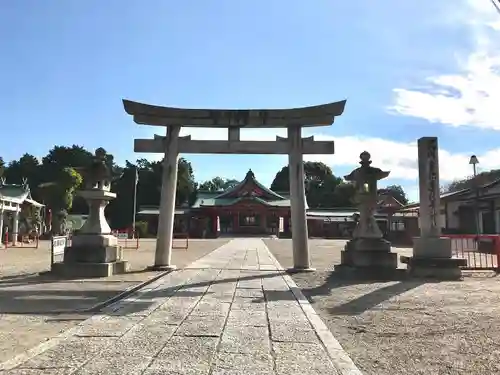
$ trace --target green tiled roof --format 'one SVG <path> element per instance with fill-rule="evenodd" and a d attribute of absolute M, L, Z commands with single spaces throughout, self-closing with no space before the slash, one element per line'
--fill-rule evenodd
<path fill-rule="evenodd" d="M 22 203 L 28 198 L 30 194 L 29 187 L 21 185 L 16 185 L 0 184 L 0 200 L 16 203 Z"/>
<path fill-rule="evenodd" d="M 253 184 L 261 190 L 267 195 L 278 200 L 284 200 L 285 198 L 277 193 L 269 189 L 256 180 L 254 173 L 250 169 L 246 175 L 244 179 L 240 183 L 229 189 L 221 193 L 216 198 L 224 198 L 231 195 L 236 192 L 237 192 L 244 187 L 249 184 Z"/>

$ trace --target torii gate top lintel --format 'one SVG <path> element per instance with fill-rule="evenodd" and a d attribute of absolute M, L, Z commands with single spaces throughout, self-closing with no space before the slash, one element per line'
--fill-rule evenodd
<path fill-rule="evenodd" d="M 346 100 L 321 105 L 288 109 L 249 109 L 245 110 L 227 109 L 188 109 L 150 105 L 123 99 L 123 103 L 126 113 L 133 116 L 134 120 L 137 124 L 159 126 L 181 125 L 185 127 L 244 128 L 277 128 L 295 126 L 305 127 L 318 126 L 327 126 L 332 125 L 336 116 L 342 115 L 346 104 Z"/>

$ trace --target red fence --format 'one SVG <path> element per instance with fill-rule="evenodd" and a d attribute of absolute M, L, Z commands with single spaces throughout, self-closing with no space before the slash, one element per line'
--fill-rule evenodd
<path fill-rule="evenodd" d="M 492 270 L 498 272 L 500 263 L 500 235 L 443 235 L 452 239 L 452 252 L 454 257 L 468 260 L 464 269 L 473 270 Z"/>
<path fill-rule="evenodd" d="M 127 249 L 138 249 L 139 247 L 139 238 L 136 232 L 132 230 L 117 230 L 112 233 L 117 237 L 118 241 L 118 243 L 122 248 Z"/>
<path fill-rule="evenodd" d="M 11 247 L 33 248 L 36 249 L 39 247 L 39 235 L 36 233 L 25 234 L 21 235 L 16 233 L 12 233 L 12 238 L 9 240 L 10 232 L 5 232 L 3 242 L 6 248 Z"/>

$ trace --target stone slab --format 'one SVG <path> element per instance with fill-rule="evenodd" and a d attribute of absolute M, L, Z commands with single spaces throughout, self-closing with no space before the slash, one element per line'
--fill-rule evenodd
<path fill-rule="evenodd" d="M 105 348 L 109 347 L 112 344 L 113 340 L 109 338 L 92 338 L 70 337 L 57 345 L 24 362 L 18 367 L 24 369 L 39 369 L 70 368 L 75 369 L 81 366 L 96 355 Z"/>
<path fill-rule="evenodd" d="M 223 334 L 220 346 L 219 352 L 247 354 L 270 354 L 269 333 L 267 327 L 243 326 L 227 326 Z"/>
<path fill-rule="evenodd" d="M 395 269 L 397 268 L 397 254 L 395 253 L 380 251 L 363 250 L 349 251 L 346 250 L 341 252 L 341 266 L 344 266 L 360 268 L 374 268 Z"/>
<path fill-rule="evenodd" d="M 0 371 L 0 375 L 70 375 L 75 369 L 68 368 L 46 369 L 24 369 L 18 368 L 16 369 L 7 370 L 3 371 Z"/>
<path fill-rule="evenodd" d="M 101 317 L 97 317 L 83 322 L 75 331 L 74 335 L 80 337 L 121 337 L 142 319 L 141 317 L 124 317 L 105 316 Z"/>
<path fill-rule="evenodd" d="M 130 375 L 141 375 L 143 372 L 149 365 L 152 360 L 152 358 L 142 355 L 139 353 L 134 353 L 130 352 L 118 352 L 114 355 L 106 355 L 108 354 L 99 355 L 95 357 L 81 368 L 72 374 L 75 375 L 121 375 L 125 374 Z"/>
<path fill-rule="evenodd" d="M 227 375 L 225 374 L 258 375 L 274 375 L 273 366 L 273 359 L 271 355 L 267 354 L 250 354 L 228 353 L 218 353 L 215 360 L 214 368 L 212 374 Z"/>
<path fill-rule="evenodd" d="M 189 315 L 182 323 L 174 335 L 181 336 L 194 336 L 215 337 L 219 337 L 222 333 L 223 328 L 225 321 L 225 316 L 203 316 Z"/>
<path fill-rule="evenodd" d="M 339 373 L 323 348 L 320 344 L 306 343 L 283 343 L 273 343 L 273 349 L 275 354 L 276 374 L 281 375 L 302 375 L 307 374 L 315 375 L 332 374 L 334 375 Z"/>
<path fill-rule="evenodd" d="M 452 258 L 452 247 L 451 238 L 441 237 L 418 237 L 413 239 L 413 255 L 416 257 L 423 258 L 427 257 L 434 258 Z"/>
<path fill-rule="evenodd" d="M 108 277 L 117 274 L 123 274 L 128 272 L 130 268 L 128 261 L 118 261 L 120 262 L 106 263 L 56 263 L 52 265 L 52 273 L 65 277 L 82 278 L 89 278 Z"/>
<path fill-rule="evenodd" d="M 440 280 L 460 280 L 462 276 L 461 266 L 465 266 L 468 262 L 464 259 L 448 258 L 439 258 L 421 257 L 423 258 L 401 256 L 401 262 L 407 264 L 407 272 L 411 277 L 420 278 L 430 278 Z"/>
<path fill-rule="evenodd" d="M 302 325 L 298 326 L 291 324 L 286 324 L 286 322 L 281 322 L 277 324 L 275 323 L 270 323 L 271 339 L 273 341 L 281 342 L 310 343 L 320 343 L 318 337 L 315 332 L 309 324 L 306 326 Z"/>
<path fill-rule="evenodd" d="M 64 253 L 64 263 L 112 263 L 123 259 L 123 251 L 121 247 L 116 245 L 114 246 L 96 245 L 92 246 L 88 245 L 82 245 L 78 246 L 74 245 L 70 247 L 66 247 Z"/>
<path fill-rule="evenodd" d="M 72 246 L 76 248 L 80 247 L 85 248 L 85 247 L 89 248 L 94 247 L 99 247 L 118 246 L 118 240 L 116 236 L 109 234 L 101 234 L 103 235 L 95 234 L 79 234 L 72 237 Z"/>
<path fill-rule="evenodd" d="M 254 326 L 267 327 L 268 323 L 267 316 L 265 311 L 245 310 L 231 310 L 228 317 L 227 322 L 227 326 Z"/>
<path fill-rule="evenodd" d="M 215 354 L 218 341 L 218 338 L 212 337 L 195 337 L 173 336 L 168 345 L 163 348 L 150 366 L 149 373 L 154 373 L 153 370 L 157 371 L 160 369 L 166 371 L 177 371 L 182 374 L 197 371 L 201 374 L 208 373 L 213 358 Z M 163 372 L 158 372 L 162 374 Z"/>
<path fill-rule="evenodd" d="M 173 325 L 155 324 L 152 322 L 144 322 L 144 321 L 135 326 L 124 335 L 115 341 L 112 346 L 113 350 L 118 353 L 126 353 L 131 352 L 136 355 L 142 355 L 146 357 L 152 356 L 153 357 L 157 355 L 164 347 L 173 335 L 178 326 Z"/>

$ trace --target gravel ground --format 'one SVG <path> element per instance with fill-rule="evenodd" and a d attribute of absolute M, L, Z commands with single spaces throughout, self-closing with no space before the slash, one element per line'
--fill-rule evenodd
<path fill-rule="evenodd" d="M 398 375 L 423 374 L 456 375 L 460 374 L 483 375 L 500 374 L 500 280 L 488 273 L 469 274 L 460 282 L 449 282 L 399 281 L 371 283 L 365 281 L 355 282 L 346 280 L 331 272 L 333 266 L 339 263 L 343 241 L 329 240 L 310 240 L 311 265 L 319 270 L 314 273 L 291 275 L 335 336 L 363 373 L 367 375 Z M 283 266 L 292 266 L 291 245 L 290 240 L 265 240 L 266 244 Z M 411 249 L 393 249 L 402 254 L 411 254 Z"/>
<path fill-rule="evenodd" d="M 41 241 L 38 249 L 28 248 L 17 248 L 0 249 L 0 363 L 70 328 L 88 317 L 89 313 L 80 313 L 76 311 L 87 309 L 157 275 L 157 272 L 143 272 L 144 268 L 154 263 L 155 240 L 141 240 L 139 249 L 124 249 L 124 257 L 131 262 L 132 273 L 105 278 L 72 280 L 59 280 L 47 275 L 40 276 L 36 273 L 50 269 L 50 258 L 49 241 Z M 190 240 L 188 250 L 180 249 L 173 249 L 172 262 L 178 267 L 183 267 L 228 242 L 228 238 L 221 240 Z M 175 245 L 182 248 L 183 240 L 177 240 Z"/>

